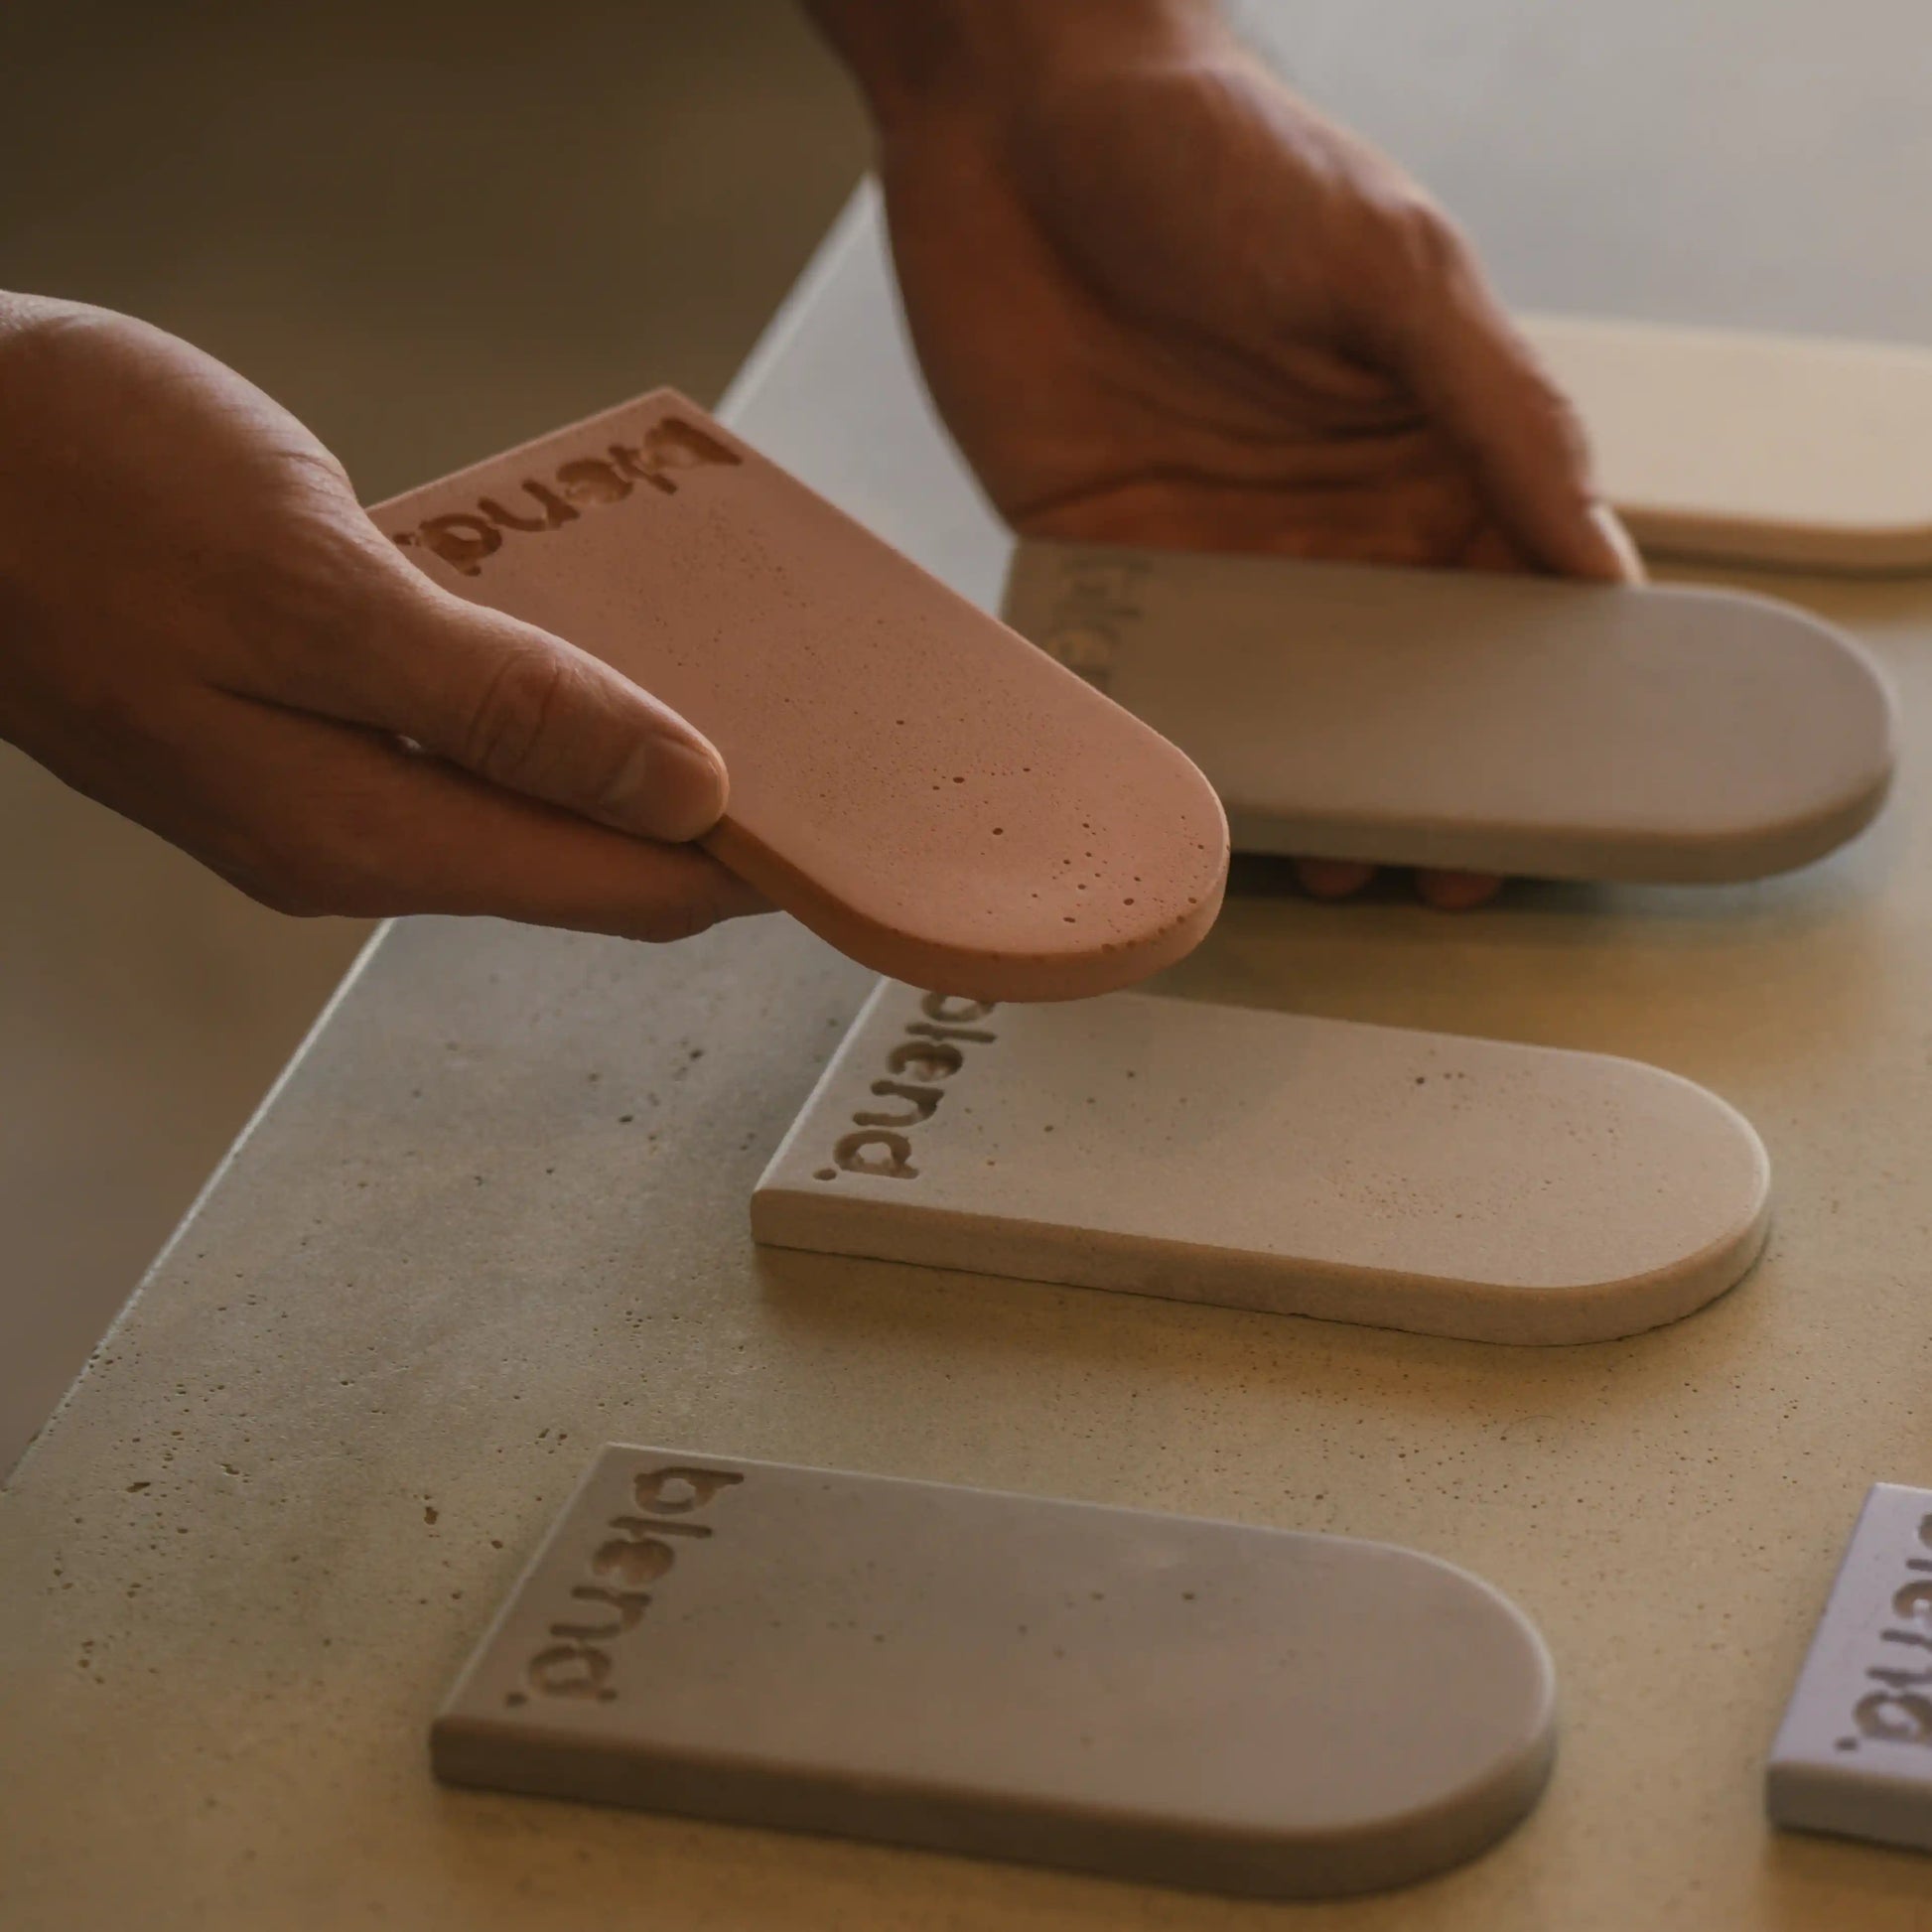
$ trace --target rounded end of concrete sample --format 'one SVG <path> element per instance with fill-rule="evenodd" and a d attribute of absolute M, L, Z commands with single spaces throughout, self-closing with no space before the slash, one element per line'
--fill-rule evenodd
<path fill-rule="evenodd" d="M 1016 625 L 1195 757 L 1225 803 L 1242 850 L 1583 880 L 1693 884 L 1754 879 L 1811 862 L 1856 835 L 1880 809 L 1893 774 L 1895 728 L 1892 694 L 1872 659 L 1844 633 L 1783 602 L 1718 590 L 1590 585 L 1487 573 L 1388 569 L 1258 557 L 1027 543 L 1016 552 L 1005 608 Z"/>
<path fill-rule="evenodd" d="M 1663 651 L 1675 649 L 1683 660 L 1679 719 L 1652 771 L 1656 877 L 1682 883 L 1717 883 L 1770 876 L 1810 863 L 1845 844 L 1873 821 L 1888 795 L 1896 762 L 1897 706 L 1888 681 L 1871 655 L 1847 633 L 1786 602 L 1753 594 L 1698 586 L 1636 591 L 1657 600 L 1658 640 L 1647 662 L 1654 677 Z M 1694 741 L 1705 749 L 1705 769 L 1695 768 Z"/>
<path fill-rule="evenodd" d="M 1338 1545 L 1335 1586 L 1322 1611 L 1350 1629 L 1351 1641 L 1390 1660 L 1375 1702 L 1312 1752 L 1303 1719 L 1292 1720 L 1279 1740 L 1281 1761 L 1294 1767 L 1278 1788 L 1257 1790 L 1256 1807 L 1311 1816 L 1296 1834 L 1261 1828 L 1249 1843 L 1260 1869 L 1293 1876 L 1226 1888 L 1302 1896 L 1350 1895 L 1414 1883 L 1470 1861 L 1502 1839 L 1529 1815 L 1545 1791 L 1558 1751 L 1558 1709 L 1555 1667 L 1535 1624 L 1493 1586 L 1457 1567 L 1414 1551 L 1347 1539 L 1307 1539 Z M 1347 1676 L 1347 1660 L 1337 1655 L 1323 1661 Z M 1390 1614 L 1397 1595 L 1407 1598 L 1400 1620 Z"/>
<path fill-rule="evenodd" d="M 1555 1674 L 1537 1630 L 1484 1582 L 1437 1559 L 1384 1544 L 672 1450 L 608 1448 L 567 1507 L 434 1724 L 433 1762 L 444 1779 L 1075 1868 L 1150 1882 L 1270 1897 L 1319 1897 L 1404 1885 L 1475 1857 L 1535 1805 L 1554 1761 Z"/>
<path fill-rule="evenodd" d="M 1595 1266 L 1582 1252 L 1593 1235 L 1580 1228 L 1570 1279 L 1550 1283 L 1551 1306 L 1536 1327 L 1549 1323 L 1548 1340 L 1612 1339 L 1678 1321 L 1725 1293 L 1749 1271 L 1761 1254 L 1772 1222 L 1769 1157 L 1752 1123 L 1720 1096 L 1665 1069 L 1617 1056 L 1577 1053 L 1564 1056 L 1596 1081 L 1607 1108 L 1600 1118 L 1564 1124 L 1552 1116 L 1543 1125 L 1552 1134 L 1604 1135 L 1597 1157 L 1625 1184 L 1632 1224 L 1614 1231 L 1601 1224 L 1592 1233 L 1602 1245 Z M 1629 1135 L 1638 1137 L 1641 1147 L 1623 1145 Z"/>
<path fill-rule="evenodd" d="M 824 811 L 795 812 L 755 773 L 705 844 L 716 856 L 843 952 L 894 977 L 974 999 L 1036 1002 L 1083 998 L 1131 986 L 1188 954 L 1205 936 L 1220 911 L 1229 854 L 1226 819 L 1209 783 L 1173 746 L 1008 632 L 988 644 L 983 616 L 962 606 L 992 664 L 956 639 L 944 651 L 963 673 L 983 667 L 998 707 L 945 717 L 901 694 L 897 709 L 925 711 L 921 732 L 897 768 L 869 774 L 873 795 L 829 801 Z M 877 684 L 870 699 L 894 708 L 891 687 Z"/>
<path fill-rule="evenodd" d="M 1211 787 L 1182 754 L 670 391 L 658 391 L 378 507 L 377 522 L 441 586 L 546 628 L 611 664 L 681 714 L 721 752 L 731 778 L 727 814 L 703 841 L 715 855 L 823 937 L 879 971 L 982 998 L 1071 999 L 1127 986 L 1184 955 L 1210 928 L 1219 906 L 1229 854 L 1225 818 Z"/>
<path fill-rule="evenodd" d="M 1601 487 L 1641 546 L 1658 552 L 1749 564 L 1862 572 L 1922 571 L 1932 567 L 1932 475 L 1922 457 L 1932 438 L 1932 352 L 1910 346 L 1533 315 L 1522 326 L 1584 418 Z"/>

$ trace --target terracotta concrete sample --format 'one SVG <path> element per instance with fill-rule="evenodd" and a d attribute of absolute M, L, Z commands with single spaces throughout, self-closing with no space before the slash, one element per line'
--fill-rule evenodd
<path fill-rule="evenodd" d="M 1926 570 L 1932 563 L 1932 351 L 1905 346 L 1544 316 L 1524 318 L 1525 330 L 1579 407 L 1590 440 L 1599 483 L 1641 545 L 1662 552 L 1737 562 L 1842 570 Z"/>
<path fill-rule="evenodd" d="M 433 1764 L 445 1780 L 1072 1867 L 1152 1882 L 1271 1896 L 1310 1896 L 1396 1886 L 1470 1859 L 1516 1825 L 1538 1799 L 1555 1751 L 1554 1672 L 1536 1629 L 1505 1598 L 1465 1571 L 1389 1545 L 675 1450 L 610 1447 L 591 1469 L 434 1723 Z"/>
<path fill-rule="evenodd" d="M 1581 880 L 1704 883 L 1754 878 L 1814 861 L 1863 828 L 1883 803 L 1893 764 L 1893 704 L 1879 672 L 1859 645 L 1813 618 L 1774 601 L 1710 590 L 1605 587 L 1489 573 L 1381 569 L 1269 558 L 1028 543 L 1015 554 L 1005 605 L 1010 622 L 1189 752 L 1221 792 L 1238 849 Z"/>
<path fill-rule="evenodd" d="M 875 969 L 986 997 L 1058 1000 L 1123 987 L 1187 953 L 1214 921 L 1226 871 L 1226 826 L 1208 785 L 1181 755 L 672 392 L 661 390 L 379 506 L 374 519 L 443 588 L 539 624 L 612 664 L 682 714 L 724 754 L 732 788 L 726 816 L 704 842 L 725 863 L 832 943 Z"/>
<path fill-rule="evenodd" d="M 1768 1224 L 1768 1160 L 1751 1126 L 1716 1096 L 1671 1074 L 1625 1059 L 1130 994 L 1053 1010 L 980 1006 L 886 984 L 874 994 L 758 1184 L 751 1209 L 755 1236 L 772 1244 L 1512 1343 L 1585 1342 L 1633 1333 L 1683 1316 L 1731 1287 L 1756 1259 Z"/>
<path fill-rule="evenodd" d="M 1766 1793 L 1769 1814 L 1776 1824 L 1932 1851 L 1932 1491 L 1880 1483 L 1868 1493 L 1770 1754 Z"/>

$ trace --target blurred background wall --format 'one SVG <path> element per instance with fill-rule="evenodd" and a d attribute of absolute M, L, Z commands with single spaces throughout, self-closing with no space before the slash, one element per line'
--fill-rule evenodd
<path fill-rule="evenodd" d="M 84 299 L 142 316 L 208 348 L 286 402 L 340 455 L 371 501 L 659 382 L 713 402 L 866 163 L 866 133 L 854 99 L 788 0 L 579 0 L 570 7 L 490 0 L 440 10 L 356 3 L 320 7 L 63 3 L 0 7 L 0 286 Z M 0 746 L 0 1473 L 28 1443 L 368 936 L 358 921 L 292 921 L 269 912 Z"/>

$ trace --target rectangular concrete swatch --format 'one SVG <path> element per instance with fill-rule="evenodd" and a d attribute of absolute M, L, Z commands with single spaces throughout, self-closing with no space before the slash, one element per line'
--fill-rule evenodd
<path fill-rule="evenodd" d="M 1554 1676 L 1540 1637 L 1520 1612 L 1480 1580 L 1436 1559 L 1385 1545 L 668 1449 L 605 1449 L 465 1672 L 433 1728 L 434 1767 L 445 1780 L 1088 1869 L 1157 1882 L 1292 1897 L 1400 1884 L 1473 1856 L 1517 1823 L 1539 1796 L 1554 1752 Z"/>
<path fill-rule="evenodd" d="M 887 984 L 869 1002 L 754 1191 L 753 1232 L 771 1244 L 1507 1342 L 1577 1342 L 1624 1334 L 1680 1317 L 1731 1286 L 1755 1259 L 1768 1222 L 1768 1164 L 1755 1132 L 1725 1102 L 1677 1076 L 1626 1059 L 1177 1000 L 1122 994 L 1053 1009 L 983 1006 Z"/>
<path fill-rule="evenodd" d="M 1762 877 L 1814 861 L 1857 834 L 1880 809 L 1893 771 L 1894 707 L 1885 678 L 1862 645 L 1809 614 L 1769 599 L 1699 587 L 1605 586 L 1481 571 L 1394 569 L 1260 556 L 1025 541 L 1015 551 L 1003 607 L 1013 626 L 1188 753 L 1222 797 L 1237 850 L 1569 879 L 1695 884 Z"/>
<path fill-rule="evenodd" d="M 1880 1483 L 1868 1493 L 1773 1746 L 1767 1773 L 1767 1805 L 1772 1820 L 1781 1825 L 1932 1851 L 1932 1490 Z"/>

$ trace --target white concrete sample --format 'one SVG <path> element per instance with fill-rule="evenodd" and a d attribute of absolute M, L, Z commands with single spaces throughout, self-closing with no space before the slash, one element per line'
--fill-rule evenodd
<path fill-rule="evenodd" d="M 1222 796 L 1237 849 L 1557 878 L 1643 883 L 1722 883 L 1778 873 L 1817 859 L 1864 828 L 1882 804 L 1893 767 L 1894 709 L 1885 681 L 1862 647 L 1818 620 L 1776 601 L 1704 589 L 1607 587 L 1492 573 L 1399 570 L 1258 557 L 1028 542 L 1016 551 L 1004 607 L 1010 623 L 1187 751 Z"/>
<path fill-rule="evenodd" d="M 1600 486 L 1641 546 L 1660 552 L 1736 562 L 1848 570 L 1932 569 L 1932 351 L 1910 346 L 1534 315 L 1522 326 L 1584 417 Z"/>
<path fill-rule="evenodd" d="M 1882 1483 L 1869 1490 L 1773 1746 L 1766 1781 L 1767 1810 L 1778 1825 L 1932 1851 L 1932 1491 Z"/>
<path fill-rule="evenodd" d="M 1468 1860 L 1512 1828 L 1537 1802 L 1555 1751 L 1554 1673 L 1531 1622 L 1486 1584 L 1435 1559 L 1382 1544 L 676 1450 L 609 1447 L 573 1497 L 433 1725 L 434 1766 L 446 1780 L 1086 1869 L 1153 1882 L 1272 1896 L 1312 1896 L 1396 1886 Z"/>
<path fill-rule="evenodd" d="M 771 1244 L 1512 1343 L 1581 1343 L 1628 1334 L 1684 1316 L 1732 1286 L 1757 1258 L 1768 1224 L 1768 1159 L 1750 1124 L 1719 1098 L 1671 1074 L 1621 1058 L 1128 994 L 1058 1008 L 983 1007 L 887 984 L 876 991 L 761 1177 L 752 1201 L 754 1235 Z"/>

